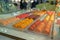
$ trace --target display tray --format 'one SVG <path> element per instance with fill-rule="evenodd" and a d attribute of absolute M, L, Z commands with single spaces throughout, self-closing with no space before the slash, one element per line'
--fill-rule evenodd
<path fill-rule="evenodd" d="M 46 39 L 51 40 L 51 37 L 49 37 L 45 35 L 39 35 L 29 32 L 25 32 L 12 28 L 10 25 L 6 27 L 2 27 L 1 25 L 0 30 L 0 32 L 10 35 L 15 36 L 19 38 L 22 38 L 28 40 L 48 40 Z M 54 40 L 57 40 L 58 39 L 58 35 L 54 37 Z M 58 27 L 54 28 L 56 29 Z M 58 25 L 54 25 L 56 26 Z M 57 30 L 58 32 L 58 29 Z"/>
<path fill-rule="evenodd" d="M 47 36 L 42 34 L 37 35 L 39 34 L 35 34 L 31 32 L 21 31 L 12 27 L 12 24 L 10 24 L 6 26 L 0 25 L 0 32 L 10 35 L 14 36 L 28 40 L 51 40 L 51 36 Z M 58 26 L 57 28 L 58 24 L 57 26 L 55 22 L 54 24 L 54 30 L 57 30 L 57 34 L 59 29 Z M 0 18 L 4 18 L 5 17 L 6 18 L 10 15 L 12 15 L 10 14 L 8 15 L 6 15 L 2 16 L 1 14 Z M 55 37 L 54 35 L 54 40 L 56 40 L 58 36 L 58 33 Z M 11 17 L 14 15 L 10 16 Z"/>

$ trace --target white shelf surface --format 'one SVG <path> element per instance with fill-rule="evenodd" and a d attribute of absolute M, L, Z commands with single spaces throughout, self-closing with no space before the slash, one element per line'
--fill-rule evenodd
<path fill-rule="evenodd" d="M 19 31 L 12 29 L 4 27 L 0 27 L 0 32 L 11 35 L 21 38 L 28 40 L 49 40 L 51 38 L 43 36 L 42 35 L 38 36 L 31 34 Z"/>

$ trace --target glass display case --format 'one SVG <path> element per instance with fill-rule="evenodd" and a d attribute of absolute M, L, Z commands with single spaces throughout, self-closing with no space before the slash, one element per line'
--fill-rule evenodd
<path fill-rule="evenodd" d="M 44 4 L 44 3 L 42 4 L 38 4 L 37 7 L 35 9 L 28 9 L 28 10 L 18 10 L 18 9 L 16 9 L 16 7 L 11 3 L 11 1 L 8 2 L 8 4 L 3 5 L 5 3 L 5 1 L 2 1 L 2 0 L 0 1 L 0 4 L 1 6 L 0 7 L 1 11 L 0 11 L 1 15 L 0 15 L 0 33 L 8 34 L 8 35 L 14 36 L 19 38 L 22 38 L 27 40 L 59 40 L 60 39 L 60 36 L 59 36 L 60 34 L 59 33 L 60 33 L 60 29 L 58 24 L 60 21 L 59 20 L 60 20 L 60 15 L 57 15 L 56 11 L 55 11 L 55 5 L 50 5 L 50 4 L 47 5 L 47 4 Z M 7 14 L 3 14 L 3 13 L 7 13 Z M 2 3 L 2 2 L 4 2 Z M 8 14 L 8 13 L 10 13 Z M 30 4 L 30 3 L 29 4 Z M 49 5 L 49 6 L 48 5 Z M 13 7 L 12 7 L 13 6 Z M 42 7 L 41 7 L 42 6 Z M 59 20 L 58 19 L 59 19 Z"/>

